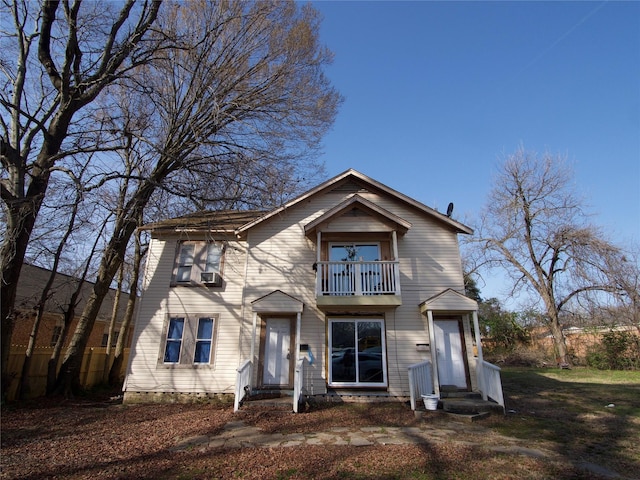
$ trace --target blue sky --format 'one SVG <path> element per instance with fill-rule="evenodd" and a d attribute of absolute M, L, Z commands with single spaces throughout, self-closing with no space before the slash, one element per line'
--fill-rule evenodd
<path fill-rule="evenodd" d="M 455 203 L 454 217 L 472 226 L 489 190 L 493 171 L 501 158 L 522 146 L 527 150 L 565 155 L 575 171 L 576 187 L 595 216 L 594 220 L 617 242 L 640 242 L 640 2 L 424 2 L 318 1 L 312 3 L 322 14 L 321 41 L 335 53 L 335 60 L 326 73 L 345 99 L 332 132 L 325 138 L 323 159 L 330 177 L 351 167 L 444 212 L 449 202 Z M 500 295 L 499 284 L 489 281 L 482 296 Z"/>

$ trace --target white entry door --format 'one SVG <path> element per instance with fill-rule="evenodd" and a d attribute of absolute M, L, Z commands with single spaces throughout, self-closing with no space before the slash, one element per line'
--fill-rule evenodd
<path fill-rule="evenodd" d="M 454 385 L 462 389 L 467 389 L 467 385 L 460 327 L 458 320 L 434 320 L 434 329 L 438 369 L 439 381 L 439 385 Z"/>
<path fill-rule="evenodd" d="M 289 386 L 290 347 L 291 323 L 289 319 L 283 318 L 267 318 L 266 323 L 265 352 L 263 380 L 264 385 L 283 386 Z"/>

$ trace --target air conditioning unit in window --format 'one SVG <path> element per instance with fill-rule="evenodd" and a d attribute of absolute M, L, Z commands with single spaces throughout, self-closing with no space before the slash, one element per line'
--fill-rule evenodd
<path fill-rule="evenodd" d="M 222 278 L 219 273 L 215 272 L 201 272 L 201 282 L 208 286 L 222 286 Z"/>

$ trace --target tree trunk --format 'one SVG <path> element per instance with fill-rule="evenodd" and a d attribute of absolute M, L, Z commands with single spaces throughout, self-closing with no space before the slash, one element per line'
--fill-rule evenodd
<path fill-rule="evenodd" d="M 54 394 L 56 385 L 58 360 L 69 331 L 69 327 L 75 313 L 74 295 L 72 295 L 72 301 L 64 315 L 63 326 L 51 356 L 48 361 L 47 372 L 47 378 L 46 395 L 49 396 Z"/>
<path fill-rule="evenodd" d="M 567 351 L 566 342 L 557 314 L 553 314 L 555 315 L 550 316 L 550 328 L 554 343 L 554 349 L 556 356 L 556 361 L 559 366 L 569 364 L 568 359 Z"/>
<path fill-rule="evenodd" d="M 35 213 L 31 207 L 18 207 L 14 210 L 10 207 L 7 217 L 7 222 L 4 242 L 0 251 L 0 260 L 2 264 L 2 279 L 0 283 L 0 306 L 1 366 L 1 384 L 2 392 L 7 392 L 13 378 L 9 376 L 8 369 L 9 355 L 16 318 L 15 303 L 18 282 L 23 264 L 27 246 L 35 221 Z M 34 200 L 33 205 L 42 203 Z M 33 202 L 24 202 L 28 204 Z"/>
<path fill-rule="evenodd" d="M 121 371 L 124 359 L 124 350 L 130 327 L 133 322 L 133 318 L 137 296 L 137 288 L 136 288 L 138 276 L 137 271 L 134 271 L 131 289 L 128 300 L 125 315 L 121 326 L 114 353 L 114 358 L 109 372 L 108 381 L 110 385 L 117 385 L 122 381 L 121 376 Z"/>
<path fill-rule="evenodd" d="M 84 352 L 91 332 L 104 298 L 109 290 L 109 286 L 113 277 L 113 273 L 108 279 L 104 278 L 99 279 L 94 285 L 93 291 L 88 299 L 73 336 L 67 349 L 63 363 L 60 370 L 56 384 L 56 392 L 68 397 L 81 390 L 80 373 Z"/>
<path fill-rule="evenodd" d="M 118 316 L 118 313 L 121 296 L 121 292 L 124 275 L 124 263 L 120 266 L 117 286 L 109 327 L 108 334 L 105 357 L 105 361 L 103 373 L 103 382 L 106 383 L 109 381 L 109 376 L 111 364 L 111 360 L 113 336 L 115 335 L 115 328 Z M 122 336 L 122 327 L 121 325 L 120 333 L 118 338 Z"/>
<path fill-rule="evenodd" d="M 138 230 L 135 236 L 135 251 L 133 260 L 132 277 L 130 283 L 130 287 L 128 300 L 124 318 L 121 327 L 115 350 L 114 360 L 109 373 L 109 385 L 116 385 L 121 382 L 120 374 L 124 358 L 124 350 L 128 335 L 129 329 L 133 322 L 138 291 L 138 286 L 142 261 L 146 253 L 147 249 L 142 247 L 140 233 Z M 142 210 L 138 217 L 138 224 L 143 223 Z"/>

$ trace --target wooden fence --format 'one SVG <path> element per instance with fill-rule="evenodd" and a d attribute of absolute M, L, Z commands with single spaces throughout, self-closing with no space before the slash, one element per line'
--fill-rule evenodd
<path fill-rule="evenodd" d="M 83 388 L 89 388 L 105 382 L 105 367 L 108 361 L 109 369 L 113 360 L 113 348 L 111 358 L 107 359 L 106 347 L 93 347 L 86 349 L 83 359 L 80 376 L 80 381 Z M 53 347 L 37 347 L 33 352 L 29 378 L 30 388 L 29 398 L 44 396 L 46 392 L 47 373 L 48 363 L 53 351 Z M 6 400 L 16 400 L 25 356 L 26 347 L 13 345 L 10 351 L 8 369 L 10 374 L 13 378 L 6 396 Z M 129 357 L 130 349 L 126 348 L 124 352 L 124 358 L 121 375 L 124 376 Z M 61 357 L 57 366 L 58 370 L 62 362 Z"/>

